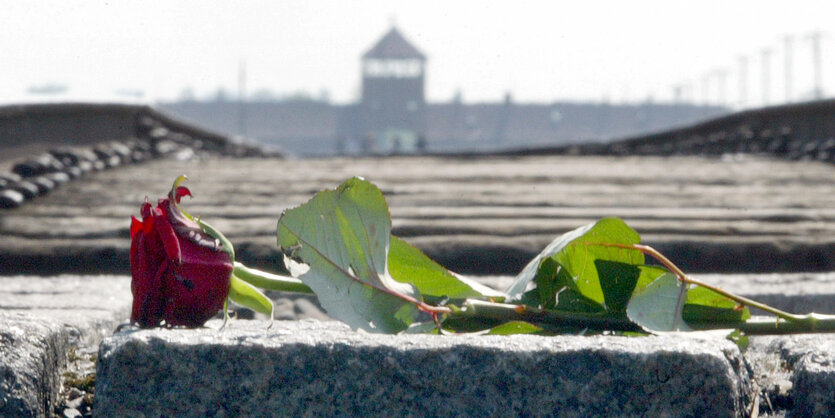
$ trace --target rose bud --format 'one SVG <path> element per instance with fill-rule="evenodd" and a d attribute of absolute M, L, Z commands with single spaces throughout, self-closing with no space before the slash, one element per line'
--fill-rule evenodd
<path fill-rule="evenodd" d="M 160 199 L 155 208 L 146 200 L 140 210 L 142 221 L 132 216 L 130 260 L 132 278 L 131 287 L 133 298 L 131 322 L 145 328 L 160 326 L 163 322 L 167 326 L 199 327 L 223 308 L 229 292 L 234 259 L 233 250 L 225 247 L 218 238 L 203 231 L 200 223 L 178 208 L 181 197 L 191 194 L 188 188 L 178 186 L 185 177 L 181 176 L 174 184 L 168 198 Z"/>

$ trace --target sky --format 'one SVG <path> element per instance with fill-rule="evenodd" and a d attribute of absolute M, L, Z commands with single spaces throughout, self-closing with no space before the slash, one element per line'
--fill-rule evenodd
<path fill-rule="evenodd" d="M 509 94 L 516 102 L 592 101 L 597 102 L 686 101 L 748 107 L 809 98 L 814 87 L 811 33 L 821 32 L 822 88 L 827 96 L 835 94 L 835 2 L 811 0 L 776 1 L 726 0 L 679 1 L 673 0 L 589 1 L 367 1 L 325 0 L 221 1 L 217 0 L 141 1 L 14 1 L 0 0 L 0 102 L 49 100 L 49 95 L 27 93 L 33 87 L 64 86 L 69 90 L 58 97 L 85 99 L 110 98 L 151 102 L 173 100 L 187 93 L 197 98 L 213 98 L 221 88 L 234 98 L 241 92 L 249 99 L 267 91 L 282 97 L 301 94 L 345 104 L 357 100 L 360 89 L 360 56 L 393 26 L 428 56 L 426 98 L 433 102 L 450 101 L 459 93 L 465 102 L 496 102 Z M 785 37 L 791 36 L 790 84 L 787 89 Z"/>

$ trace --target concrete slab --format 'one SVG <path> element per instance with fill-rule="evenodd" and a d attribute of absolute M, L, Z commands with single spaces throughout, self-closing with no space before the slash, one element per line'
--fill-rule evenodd
<path fill-rule="evenodd" d="M 128 321 L 131 300 L 130 287 L 130 277 L 123 275 L 61 275 L 48 277 L 30 276 L 14 276 L 0 277 L 0 309 L 5 312 L 14 312 L 54 322 L 68 328 L 74 345 L 92 345 L 111 334 L 115 324 Z"/>
<path fill-rule="evenodd" d="M 206 329 L 125 331 L 105 340 L 100 347 L 95 412 L 102 416 L 206 416 L 275 415 L 298 416 L 521 415 L 586 416 L 615 415 L 738 416 L 745 410 L 749 385 L 743 359 L 736 346 L 721 338 L 640 337 L 590 337 L 375 335 L 354 332 L 340 323 L 309 321 L 284 322 L 236 321 L 220 332 L 215 320 Z"/>
<path fill-rule="evenodd" d="M 0 416 L 44 416 L 52 414 L 57 403 L 62 380 L 62 372 L 67 363 L 68 351 L 71 347 L 94 346 L 106 335 L 110 335 L 117 324 L 127 319 L 130 301 L 129 278 L 125 276 L 79 276 L 65 275 L 45 278 L 32 276 L 0 277 Z"/>
<path fill-rule="evenodd" d="M 223 330 L 155 330 L 119 333 L 101 346 L 95 411 L 103 416 L 122 415 L 271 413 L 292 414 L 383 413 L 435 411 L 437 401 L 449 406 L 450 413 L 545 413 L 544 405 L 564 415 L 668 413 L 735 415 L 749 412 L 752 392 L 759 391 L 759 411 L 768 415 L 825 416 L 834 408 L 831 395 L 835 388 L 835 335 L 810 335 L 754 338 L 745 356 L 746 368 L 736 347 L 720 337 L 685 340 L 669 337 L 634 338 L 594 337 L 379 336 L 356 333 L 336 322 L 277 322 L 269 329 L 267 322 L 237 320 Z M 0 416 L 40 416 L 52 413 L 63 398 L 58 394 L 70 347 L 95 347 L 129 316 L 129 276 L 62 276 L 42 278 L 32 276 L 0 277 Z M 820 312 L 813 289 L 825 292 L 832 286 L 831 273 L 820 274 L 754 275 L 742 279 L 733 275 L 704 275 L 699 278 L 748 294 L 791 296 Z M 280 318 L 324 317 L 315 310 L 312 298 L 274 294 Z M 493 277 L 481 281 L 500 288 L 507 278 Z M 144 379 L 125 379 L 140 374 Z"/>
<path fill-rule="evenodd" d="M 51 413 L 55 404 L 60 385 L 60 369 L 66 362 L 66 353 L 69 346 L 69 332 L 58 323 L 17 312 L 12 313 L 0 312 L 0 416 L 19 416 L 24 417 L 45 416 Z"/>
<path fill-rule="evenodd" d="M 752 338 L 747 356 L 753 366 L 754 380 L 762 390 L 763 401 L 760 410 L 768 413 L 785 409 L 788 416 L 807 417 L 823 417 L 835 415 L 835 335 L 829 334 L 807 335 L 762 337 Z"/>

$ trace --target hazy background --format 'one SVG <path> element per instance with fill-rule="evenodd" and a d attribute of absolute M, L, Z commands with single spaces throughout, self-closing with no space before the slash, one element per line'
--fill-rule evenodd
<path fill-rule="evenodd" d="M 208 99 L 221 92 L 237 97 L 242 91 L 247 98 L 283 98 L 302 95 L 337 103 L 349 103 L 359 99 L 359 59 L 394 23 L 407 38 L 428 56 L 426 100 L 447 102 L 459 92 L 465 102 L 499 102 L 508 91 L 521 102 L 576 101 L 610 102 L 677 101 L 746 107 L 812 98 L 814 89 L 812 49 L 814 32 L 819 35 L 823 94 L 829 96 L 833 90 L 834 45 L 830 30 L 835 4 L 830 1 L 586 1 L 582 2 L 456 1 L 395 2 L 387 1 L 73 1 L 0 1 L 0 98 L 2 102 L 99 99 L 153 102 L 189 98 Z"/>

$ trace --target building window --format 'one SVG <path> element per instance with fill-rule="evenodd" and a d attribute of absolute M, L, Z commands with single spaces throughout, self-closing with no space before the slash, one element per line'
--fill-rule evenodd
<path fill-rule="evenodd" d="M 364 74 L 369 77 L 392 78 L 415 78 L 420 76 L 422 72 L 422 64 L 420 60 L 414 59 L 399 60 L 387 59 L 369 59 L 364 62 Z"/>

